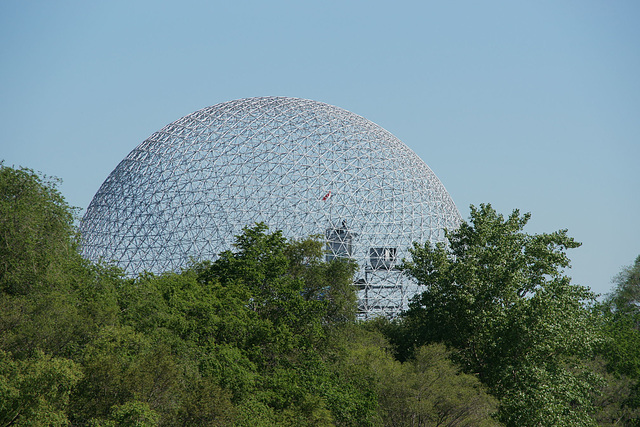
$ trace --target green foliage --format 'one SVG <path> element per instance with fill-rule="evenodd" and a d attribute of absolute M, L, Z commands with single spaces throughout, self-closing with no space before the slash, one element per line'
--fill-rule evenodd
<path fill-rule="evenodd" d="M 608 371 L 620 375 L 625 375 L 635 379 L 640 379 L 640 354 L 638 350 L 640 346 L 640 255 L 633 265 L 623 268 L 622 272 L 614 279 L 615 288 L 605 299 L 601 307 L 605 320 L 604 328 L 605 334 L 609 339 L 602 349 L 604 355 L 607 362 Z"/>
<path fill-rule="evenodd" d="M 361 400 L 375 398 L 379 409 L 368 416 L 361 414 L 353 418 L 361 421 L 352 425 L 419 426 L 446 425 L 473 426 L 487 426 L 500 425 L 492 417 L 497 410 L 497 400 L 488 394 L 475 376 L 461 373 L 458 368 L 449 358 L 450 354 L 442 344 L 434 344 L 418 348 L 415 353 L 416 357 L 403 363 L 396 360 L 389 351 L 390 345 L 381 333 L 377 331 L 380 325 L 374 324 L 345 327 L 335 339 L 344 340 L 339 346 L 341 355 L 336 360 L 336 371 L 340 373 L 343 382 L 352 384 L 355 390 L 362 391 Z"/>
<path fill-rule="evenodd" d="M 135 427 L 150 427 L 157 426 L 159 422 L 159 417 L 157 413 L 150 408 L 147 403 L 136 401 L 130 401 L 125 404 L 114 406 L 110 417 L 105 420 L 92 419 L 89 424 L 93 427 L 114 427 L 118 426 Z"/>
<path fill-rule="evenodd" d="M 601 346 L 601 352 L 607 362 L 607 370 L 617 375 L 623 375 L 640 380 L 640 354 L 637 352 L 640 347 L 640 331 L 638 328 L 638 322 L 640 318 L 637 314 L 614 312 L 606 312 L 605 316 L 603 329 L 605 336 L 609 339 Z"/>
<path fill-rule="evenodd" d="M 9 353 L 0 350 L 0 425 L 41 425 L 60 426 L 68 424 L 67 409 L 71 392 L 82 376 L 81 369 L 79 365 L 70 360 L 48 356 L 39 350 L 31 357 L 16 361 Z"/>
<path fill-rule="evenodd" d="M 226 251 L 214 262 L 196 266 L 199 281 L 212 287 L 210 292 L 225 302 L 217 314 L 219 324 L 213 336 L 215 355 L 207 365 L 209 370 L 219 377 L 224 385 L 234 391 L 234 400 L 243 405 L 246 398 L 252 400 L 251 408 L 259 408 L 258 402 L 272 409 L 259 416 L 286 425 L 321 425 L 333 422 L 333 413 L 341 403 L 331 398 L 341 387 L 330 374 L 322 355 L 326 350 L 326 335 L 329 329 L 342 323 L 354 320 L 356 301 L 352 278 L 355 267 L 353 263 L 336 261 L 325 264 L 322 243 L 314 239 L 287 242 L 279 231 L 269 234 L 264 224 L 257 224 L 238 237 L 236 252 Z M 355 404 L 349 401 L 346 406 Z"/>
<path fill-rule="evenodd" d="M 77 287 L 73 284 L 53 285 L 39 292 L 28 295 L 13 295 L 0 292 L 0 348 L 10 351 L 17 357 L 25 357 L 36 348 L 53 355 L 67 357 L 77 356 L 82 346 L 86 344 L 101 325 L 110 324 L 116 321 L 117 307 L 112 285 L 98 280 L 89 280 Z"/>
<path fill-rule="evenodd" d="M 171 421 L 165 424 L 174 425 L 221 426 L 226 426 L 233 425 L 234 421 L 237 417 L 238 411 L 233 405 L 230 399 L 230 392 L 220 387 L 214 379 L 205 377 L 206 378 L 193 378 L 188 382 L 184 391 L 182 401 Z"/>
<path fill-rule="evenodd" d="M 210 265 L 206 264 L 199 268 L 199 280 L 204 283 L 215 283 L 220 285 L 217 291 L 239 303 L 237 313 L 230 314 L 232 319 L 242 318 L 240 323 L 246 326 L 244 330 L 233 330 L 231 334 L 219 337 L 219 341 L 238 343 L 239 338 L 244 339 L 244 344 L 253 348 L 256 362 L 264 366 L 277 364 L 277 358 L 286 353 L 313 349 L 320 345 L 323 337 L 323 326 L 329 322 L 352 320 L 355 312 L 355 294 L 351 279 L 354 269 L 354 264 L 337 261 L 330 263 L 321 262 L 322 248 L 318 242 L 312 240 L 288 243 L 279 232 L 267 233 L 265 224 L 258 224 L 252 228 L 245 228 L 244 234 L 238 237 L 237 252 L 226 251 L 220 254 L 220 258 Z"/>
<path fill-rule="evenodd" d="M 73 224 L 73 211 L 66 203 L 56 187 L 58 182 L 52 179 L 43 179 L 28 169 L 15 169 L 7 167 L 0 163 L 0 292 L 11 294 L 25 294 L 48 283 L 62 280 L 59 276 L 63 275 L 70 262 L 76 262 L 77 239 Z"/>
<path fill-rule="evenodd" d="M 590 366 L 593 372 L 601 376 L 604 380 L 604 384 L 600 392 L 593 396 L 596 411 L 595 418 L 597 422 L 598 426 L 630 426 L 637 425 L 637 420 L 640 420 L 640 409 L 636 406 L 632 404 L 630 396 L 634 396 L 634 390 L 636 381 L 624 375 L 618 375 L 607 372 L 605 360 L 599 356 L 590 362 Z"/>
<path fill-rule="evenodd" d="M 77 250 L 77 234 L 73 224 L 74 212 L 66 203 L 56 188 L 57 181 L 42 179 L 28 169 L 13 169 L 0 165 L 0 348 L 11 352 L 15 358 L 27 357 L 38 349 L 55 356 L 70 357 L 78 354 L 79 349 L 90 339 L 100 325 L 116 322 L 117 310 L 114 285 L 119 281 L 119 273 L 110 268 L 90 264 L 81 258 Z"/>
<path fill-rule="evenodd" d="M 313 238 L 289 242 L 286 251 L 289 261 L 289 273 L 303 282 L 302 294 L 306 301 L 319 300 L 327 302 L 324 308 L 324 320 L 333 324 L 344 322 L 354 322 L 357 308 L 357 296 L 354 290 L 352 279 L 357 267 L 356 263 L 348 260 L 324 262 L 324 242 Z"/>
<path fill-rule="evenodd" d="M 86 375 L 74 394 L 74 414 L 77 420 L 92 419 L 94 423 L 107 425 L 113 422 L 115 410 L 130 402 L 143 402 L 156 415 L 162 425 L 185 424 L 229 425 L 237 420 L 240 425 L 250 421 L 247 414 L 253 413 L 267 425 L 334 425 L 336 408 L 357 405 L 359 401 L 339 401 L 341 387 L 322 355 L 326 350 L 326 335 L 330 329 L 353 317 L 355 298 L 352 282 L 353 264 L 339 262 L 323 263 L 322 245 L 314 240 L 287 242 L 279 232 L 268 233 L 265 226 L 259 224 L 238 236 L 237 252 L 223 252 L 218 260 L 195 265 L 181 273 L 145 274 L 133 280 L 124 280 L 115 286 L 117 303 L 120 308 L 119 325 L 105 325 L 81 355 Z"/>
<path fill-rule="evenodd" d="M 638 350 L 640 346 L 640 255 L 633 265 L 624 268 L 614 279 L 614 288 L 599 307 L 602 316 L 603 332 L 606 338 L 599 350 L 604 366 L 603 370 L 608 383 L 603 395 L 598 397 L 603 409 L 598 413 L 602 425 L 622 425 L 635 426 L 640 425 L 640 354 Z"/>
<path fill-rule="evenodd" d="M 77 235 L 73 224 L 74 213 L 56 189 L 56 181 L 42 179 L 28 169 L 16 169 L 0 166 L 0 351 L 2 355 L 2 373 L 5 392 L 0 400 L 3 406 L 2 418 L 23 425 L 68 425 L 68 408 L 72 406 L 73 392 L 80 382 L 82 367 L 79 354 L 101 326 L 115 322 L 118 314 L 114 287 L 119 274 L 108 268 L 91 265 L 82 259 L 77 251 Z"/>
<path fill-rule="evenodd" d="M 515 212 L 505 220 L 488 205 L 472 210 L 471 222 L 448 234 L 449 246 L 414 245 L 406 271 L 428 287 L 399 322 L 376 319 L 358 324 L 353 262 L 324 261 L 324 242 L 315 238 L 291 242 L 261 223 L 243 230 L 233 251 L 222 252 L 216 261 L 194 264 L 180 273 L 144 274 L 132 280 L 113 267 L 92 264 L 80 257 L 73 211 L 57 191 L 55 180 L 42 179 L 30 170 L 0 167 L 0 425 L 172 426 L 176 425 L 244 426 L 297 426 L 498 425 L 591 425 L 592 405 L 598 406 L 597 419 L 601 425 L 637 425 L 640 397 L 638 283 L 640 259 L 616 278 L 617 288 L 596 311 L 590 308 L 594 296 L 585 288 L 571 284 L 562 271 L 570 264 L 564 250 L 578 246 L 564 231 L 532 236 L 521 232 L 529 217 Z M 602 393 L 596 393 L 600 375 L 606 380 Z M 598 347 L 599 358 L 591 359 L 592 348 Z M 599 341 L 598 326 L 607 338 Z"/>
<path fill-rule="evenodd" d="M 608 295 L 605 301 L 612 311 L 624 314 L 640 314 L 640 256 L 638 256 L 633 265 L 626 267 L 615 277 L 614 281 L 615 287 L 612 293 Z"/>
<path fill-rule="evenodd" d="M 391 425 L 412 425 L 428 426 L 435 425 L 490 426 L 500 425 L 491 417 L 497 412 L 497 400 L 488 394 L 475 376 L 461 373 L 448 357 L 449 353 L 443 344 L 432 344 L 417 349 L 415 359 L 404 364 L 399 376 L 390 381 L 384 381 L 384 407 L 389 408 L 386 415 L 392 420 Z"/>
<path fill-rule="evenodd" d="M 597 378 L 586 369 L 583 361 L 590 358 L 599 339 L 596 320 L 590 307 L 596 297 L 586 288 L 572 284 L 562 271 L 570 264 L 564 250 L 579 246 L 564 230 L 549 234 L 531 235 L 521 232 L 531 215 L 520 215 L 516 209 L 506 220 L 489 205 L 483 205 L 478 209 L 471 206 L 471 223 L 463 223 L 459 229 L 447 234 L 449 245 L 415 245 L 411 250 L 412 260 L 404 265 L 405 271 L 426 286 L 426 291 L 413 301 L 404 318 L 406 334 L 404 343 L 416 347 L 425 343 L 442 342 L 456 350 L 456 357 L 466 372 L 476 374 L 501 401 L 500 419 L 508 425 L 592 425 L 591 395 L 598 385 Z"/>

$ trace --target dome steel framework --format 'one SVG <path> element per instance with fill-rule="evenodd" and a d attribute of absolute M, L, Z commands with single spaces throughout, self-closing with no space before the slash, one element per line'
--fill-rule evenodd
<path fill-rule="evenodd" d="M 152 135 L 129 154 L 105 180 L 88 207 L 81 224 L 84 254 L 88 259 L 112 261 L 132 275 L 145 271 L 157 273 L 184 268 L 192 260 L 215 259 L 218 253 L 229 248 L 245 226 L 264 221 L 272 230 L 280 229 L 287 238 L 301 238 L 319 234 L 326 237 L 327 259 L 346 257 L 354 258 L 360 266 L 355 278 L 359 291 L 359 310 L 363 317 L 380 314 L 393 316 L 406 307 L 409 298 L 420 289 L 396 268 L 413 241 L 444 241 L 444 228 L 456 228 L 460 222 L 459 212 L 439 179 L 417 155 L 390 133 L 372 122 L 341 108 L 310 100 L 280 97 L 265 97 L 235 100 L 199 110 L 172 123 Z"/>

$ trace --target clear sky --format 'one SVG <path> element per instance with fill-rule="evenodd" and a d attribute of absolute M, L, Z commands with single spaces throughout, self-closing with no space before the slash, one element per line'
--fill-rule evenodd
<path fill-rule="evenodd" d="M 470 204 L 490 203 L 506 216 L 515 208 L 533 213 L 527 232 L 536 233 L 565 229 L 584 246 L 570 251 L 573 282 L 589 286 L 599 294 L 610 291 L 612 277 L 640 254 L 640 7 L 638 0 L 437 1 L 293 1 L 134 1 L 3 0 L 0 4 L 0 157 L 8 166 L 25 166 L 62 179 L 61 191 L 71 205 L 85 209 L 104 179 L 133 148 L 166 124 L 203 107 L 238 98 L 273 95 L 308 98 L 345 108 L 386 128 L 416 152 L 440 178 L 466 220 Z"/>

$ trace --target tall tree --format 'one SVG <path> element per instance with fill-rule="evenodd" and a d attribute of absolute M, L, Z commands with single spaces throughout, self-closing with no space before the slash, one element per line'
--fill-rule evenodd
<path fill-rule="evenodd" d="M 352 279 L 354 264 L 341 261 L 323 262 L 323 245 L 315 240 L 287 241 L 280 231 L 270 232 L 263 223 L 243 229 L 243 234 L 237 237 L 234 251 L 224 251 L 215 262 L 196 266 L 200 281 L 209 285 L 220 299 L 233 301 L 233 312 L 223 305 L 216 337 L 217 343 L 229 346 L 223 353 L 229 354 L 230 347 L 237 347 L 260 377 L 258 389 L 253 391 L 253 398 L 273 409 L 277 415 L 287 418 L 292 425 L 303 425 L 307 423 L 321 425 L 332 419 L 331 412 L 337 412 L 342 403 L 331 399 L 341 387 L 330 375 L 322 356 L 326 346 L 326 332 L 338 324 L 353 319 L 355 311 L 355 290 Z"/>
<path fill-rule="evenodd" d="M 640 380 L 640 355 L 638 351 L 640 344 L 640 256 L 638 256 L 634 264 L 624 267 L 620 273 L 613 279 L 614 287 L 611 293 L 606 296 L 601 307 L 604 317 L 604 330 L 608 339 L 602 347 L 603 352 L 607 365 L 607 370 L 615 374 L 628 376 L 636 380 Z"/>
<path fill-rule="evenodd" d="M 633 264 L 623 268 L 621 272 L 614 278 L 615 289 L 606 297 L 606 303 L 610 306 L 611 310 L 623 314 L 640 314 L 640 254 Z"/>
<path fill-rule="evenodd" d="M 68 425 L 68 408 L 72 405 L 73 391 L 84 375 L 79 356 L 83 348 L 102 325 L 115 323 L 117 314 L 115 286 L 120 274 L 110 268 L 90 265 L 79 255 L 77 233 L 74 224 L 75 213 L 57 190 L 58 180 L 41 177 L 29 169 L 14 169 L 0 164 L 0 419 L 3 425 Z"/>
<path fill-rule="evenodd" d="M 82 376 L 81 367 L 69 359 L 53 358 L 37 350 L 32 357 L 19 360 L 14 360 L 9 353 L 0 350 L 0 425 L 4 426 L 19 425 L 37 425 L 60 426 L 68 425 L 67 409 L 71 392 Z"/>
<path fill-rule="evenodd" d="M 563 271 L 570 265 L 565 250 L 578 247 L 578 243 L 563 230 L 548 234 L 532 235 L 522 232 L 531 214 L 522 215 L 516 210 L 506 219 L 489 205 L 471 206 L 471 218 L 457 229 L 447 233 L 448 245 L 415 244 L 410 251 L 412 259 L 404 264 L 404 270 L 427 289 L 412 302 L 404 318 L 410 345 L 419 346 L 427 343 L 442 342 L 457 350 L 457 359 L 468 373 L 476 374 L 501 401 L 500 419 L 508 425 L 592 425 L 591 393 L 595 390 L 597 380 L 582 363 L 590 356 L 600 337 L 589 306 L 596 298 L 587 288 L 572 284 Z"/>
<path fill-rule="evenodd" d="M 606 339 L 599 350 L 606 368 L 606 376 L 608 380 L 608 386 L 602 399 L 608 405 L 602 405 L 606 410 L 600 411 L 599 416 L 602 425 L 622 425 L 635 426 L 640 425 L 640 355 L 638 351 L 640 347 L 640 256 L 638 256 L 634 264 L 624 267 L 620 273 L 613 279 L 614 287 L 611 293 L 606 296 L 600 307 L 603 317 L 603 330 Z"/>
<path fill-rule="evenodd" d="M 40 176 L 28 169 L 14 169 L 0 164 L 0 347 L 12 353 L 13 357 L 27 357 L 36 348 L 53 355 L 66 357 L 76 353 L 100 324 L 113 323 L 117 314 L 114 286 L 119 279 L 119 273 L 110 268 L 93 265 L 82 259 L 78 249 L 78 234 L 74 224 L 75 210 L 68 205 L 57 189 L 58 181 Z"/>
<path fill-rule="evenodd" d="M 0 164 L 0 291 L 11 294 L 26 294 L 33 288 L 58 279 L 64 272 L 69 260 L 76 255 L 77 243 L 75 228 L 73 224 L 74 212 L 68 205 L 57 188 L 59 181 L 52 178 L 39 177 L 33 170 L 22 168 L 16 169 Z"/>

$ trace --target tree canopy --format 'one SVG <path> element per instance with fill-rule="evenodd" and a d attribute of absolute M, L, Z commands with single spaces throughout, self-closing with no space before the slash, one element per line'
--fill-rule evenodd
<path fill-rule="evenodd" d="M 522 231 L 530 217 L 515 211 L 506 219 L 487 204 L 472 208 L 470 221 L 447 233 L 447 244 L 415 243 L 402 268 L 425 288 L 399 319 L 358 320 L 352 261 L 325 261 L 325 243 L 320 239 L 291 240 L 259 223 L 244 228 L 232 249 L 178 271 L 128 277 L 112 266 L 92 263 L 80 257 L 74 211 L 57 190 L 57 180 L 42 178 L 31 170 L 0 166 L 0 425 L 155 426 L 377 426 L 608 425 L 639 425 L 640 399 L 638 283 L 640 259 L 617 275 L 613 292 L 599 305 L 588 288 L 572 284 L 565 271 L 570 266 L 566 251 L 579 245 L 563 231 L 533 236 Z"/>
<path fill-rule="evenodd" d="M 621 272 L 614 278 L 614 288 L 610 294 L 606 296 L 605 303 L 612 311 L 624 314 L 635 315 L 640 313 L 640 255 L 635 260 L 634 264 L 623 268 Z"/>
<path fill-rule="evenodd" d="M 57 189 L 58 180 L 51 178 L 41 177 L 30 169 L 17 169 L 6 167 L 0 163 L 0 288 L 3 292 L 11 294 L 25 294 L 32 289 L 50 281 L 61 280 L 59 276 L 65 274 L 65 270 L 69 268 L 69 261 L 75 259 L 77 244 L 76 233 L 73 226 L 74 212 L 67 204 Z"/>
<path fill-rule="evenodd" d="M 599 355 L 604 366 L 603 370 L 608 377 L 608 388 L 602 399 L 603 410 L 601 415 L 602 425 L 626 425 L 635 426 L 640 425 L 640 354 L 638 350 L 640 346 L 640 255 L 632 265 L 624 267 L 621 271 L 613 280 L 614 288 L 605 298 L 599 308 L 602 315 L 602 324 L 605 340 L 600 347 Z"/>
<path fill-rule="evenodd" d="M 515 211 L 506 219 L 487 204 L 471 208 L 471 218 L 457 229 L 447 233 L 448 245 L 415 244 L 410 251 L 412 258 L 404 263 L 405 271 L 426 287 L 424 292 L 412 302 L 405 316 L 405 351 L 427 343 L 442 342 L 456 350 L 456 357 L 466 372 L 477 374 L 480 379 L 501 402 L 500 419 L 508 425 L 591 425 L 591 394 L 596 390 L 597 380 L 581 362 L 590 358 L 600 337 L 589 305 L 595 303 L 595 295 L 584 287 L 572 284 L 563 271 L 570 263 L 565 250 L 580 246 L 563 230 L 552 233 L 531 235 L 522 231 L 531 215 Z"/>
<path fill-rule="evenodd" d="M 0 251 L 0 425 L 80 425 L 104 426 L 201 425 L 224 426 L 320 425 L 363 426 L 393 425 L 398 409 L 421 404 L 414 391 L 422 374 L 394 360 L 380 332 L 364 331 L 356 321 L 356 295 L 353 283 L 354 263 L 347 261 L 324 261 L 324 242 L 311 238 L 293 242 L 259 224 L 245 228 L 231 251 L 222 252 L 216 260 L 194 264 L 183 271 L 126 277 L 114 267 L 89 263 L 79 255 L 74 212 L 57 190 L 57 181 L 41 178 L 31 170 L 0 167 Z M 453 364 L 440 352 L 440 365 L 450 366 L 451 375 L 439 382 L 441 390 L 459 389 L 480 397 L 478 410 L 466 420 L 490 419 L 496 403 L 475 383 L 462 381 Z M 414 377 L 409 388 L 390 400 L 380 382 L 386 379 L 373 371 L 382 363 L 374 358 L 357 359 L 367 350 L 382 357 L 388 373 L 403 372 L 397 379 Z M 436 415 L 433 403 L 417 410 L 425 420 Z M 464 410 L 465 402 L 451 399 L 446 413 Z M 398 391 L 404 385 L 397 381 L 392 387 Z M 364 335 L 373 340 L 348 339 Z"/>

